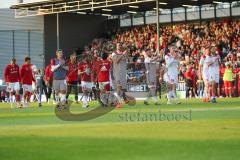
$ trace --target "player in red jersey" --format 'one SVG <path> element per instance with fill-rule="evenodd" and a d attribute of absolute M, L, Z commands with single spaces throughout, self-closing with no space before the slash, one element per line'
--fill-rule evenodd
<path fill-rule="evenodd" d="M 92 90 L 92 86 L 93 86 L 91 73 L 92 71 L 92 65 L 88 59 L 87 55 L 86 58 L 85 56 L 81 62 L 79 62 L 78 67 L 78 75 L 80 75 L 81 83 L 83 94 L 83 99 L 82 97 L 83 104 L 83 108 L 87 108 L 89 106 L 88 103 L 89 99 L 88 95 L 91 90 Z"/>
<path fill-rule="evenodd" d="M 102 58 L 98 56 L 98 54 L 97 50 L 94 50 L 94 52 L 92 60 L 92 78 L 93 84 L 92 91 L 94 95 L 94 98 L 98 100 L 100 99 L 99 94 L 99 90 L 97 90 L 98 83 L 96 82 L 98 82 L 97 78 L 98 74 L 97 70 L 98 72 L 98 63 L 101 59 Z M 101 103 L 100 100 L 99 102 Z"/>
<path fill-rule="evenodd" d="M 67 93 L 66 97 L 68 101 L 68 98 L 71 93 L 72 89 L 74 90 L 75 97 L 75 101 L 78 105 L 78 67 L 76 61 L 76 55 L 75 53 L 70 56 L 70 60 L 68 64 L 69 69 L 67 75 L 66 79 L 67 83 Z"/>
<path fill-rule="evenodd" d="M 108 100 L 110 88 L 110 76 L 111 62 L 106 58 L 108 58 L 108 54 L 104 53 L 102 54 L 102 58 L 98 63 L 97 71 L 98 75 L 97 77 L 98 79 L 100 94 L 100 99 L 103 104 L 103 105 L 105 108 L 108 104 Z"/>
<path fill-rule="evenodd" d="M 24 103 L 24 107 L 28 107 L 29 105 L 31 94 L 33 90 L 32 87 L 32 82 L 35 82 L 35 80 L 33 76 L 32 66 L 30 57 L 26 57 L 25 59 L 25 63 L 22 66 L 20 70 L 20 73 L 21 81 L 23 89 Z"/>
<path fill-rule="evenodd" d="M 7 65 L 4 71 L 4 75 L 5 81 L 7 85 L 7 89 L 9 93 L 9 97 L 11 105 L 11 109 L 12 107 L 13 97 L 13 93 L 15 90 L 15 96 L 17 108 L 20 107 L 20 96 L 19 92 L 20 88 L 20 76 L 19 67 L 16 63 L 16 59 L 14 57 L 11 61 L 11 63 Z"/>
<path fill-rule="evenodd" d="M 54 105 L 56 103 L 55 100 L 55 92 L 56 91 L 52 90 L 53 80 L 53 72 L 51 70 L 52 65 L 54 65 L 54 60 L 52 59 L 50 63 L 45 69 L 45 73 L 44 80 L 47 87 L 47 98 L 49 103 L 50 101 L 50 100 L 52 92 L 53 92 Z"/>

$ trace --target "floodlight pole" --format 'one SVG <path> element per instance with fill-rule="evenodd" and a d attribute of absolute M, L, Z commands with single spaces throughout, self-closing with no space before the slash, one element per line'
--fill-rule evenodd
<path fill-rule="evenodd" d="M 59 46 L 60 48 L 59 43 L 59 13 L 57 13 L 56 17 L 57 15 L 57 25 L 56 23 L 57 27 L 57 49 L 60 49 Z"/>
<path fill-rule="evenodd" d="M 156 52 L 159 56 L 159 47 L 160 49 L 159 39 L 160 33 L 159 28 L 160 30 L 159 25 L 159 0 L 156 0 L 156 7 L 157 19 L 157 23 L 156 21 L 157 25 L 157 50 Z"/>

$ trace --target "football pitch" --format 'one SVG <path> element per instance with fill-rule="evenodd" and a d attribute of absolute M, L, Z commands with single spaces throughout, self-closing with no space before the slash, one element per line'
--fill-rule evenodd
<path fill-rule="evenodd" d="M 63 121 L 57 118 L 54 111 L 54 106 L 43 104 L 43 108 L 38 108 L 36 103 L 34 107 L 19 109 L 10 109 L 9 104 L 4 103 L 0 103 L 0 160 L 7 160 L 84 160 L 92 159 L 103 160 L 174 160 L 178 159 L 189 160 L 235 160 L 240 158 L 240 98 L 234 98 L 230 99 L 219 99 L 217 104 L 203 103 L 198 99 L 182 100 L 182 104 L 166 106 L 164 100 L 158 101 L 162 104 L 158 106 L 153 105 L 145 106 L 140 100 L 135 107 L 125 106 L 121 109 L 115 109 L 101 117 L 87 121 Z M 83 109 L 78 105 L 73 105 L 70 110 L 74 113 L 78 113 L 85 112 L 93 108 Z"/>

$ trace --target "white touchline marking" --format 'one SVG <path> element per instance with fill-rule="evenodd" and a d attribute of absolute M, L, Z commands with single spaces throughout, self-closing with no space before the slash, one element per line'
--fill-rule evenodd
<path fill-rule="evenodd" d="M 169 110 L 163 110 L 166 111 L 177 111 L 175 112 L 182 111 L 190 111 L 188 110 L 195 111 L 229 111 L 240 110 L 240 107 L 233 107 L 231 108 L 191 108 L 181 109 L 175 110 L 177 109 Z"/>

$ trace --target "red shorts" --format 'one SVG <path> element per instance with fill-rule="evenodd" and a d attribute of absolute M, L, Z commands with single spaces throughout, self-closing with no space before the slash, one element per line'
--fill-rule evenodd
<path fill-rule="evenodd" d="M 224 81 L 224 87 L 227 88 L 232 88 L 232 81 Z"/>

